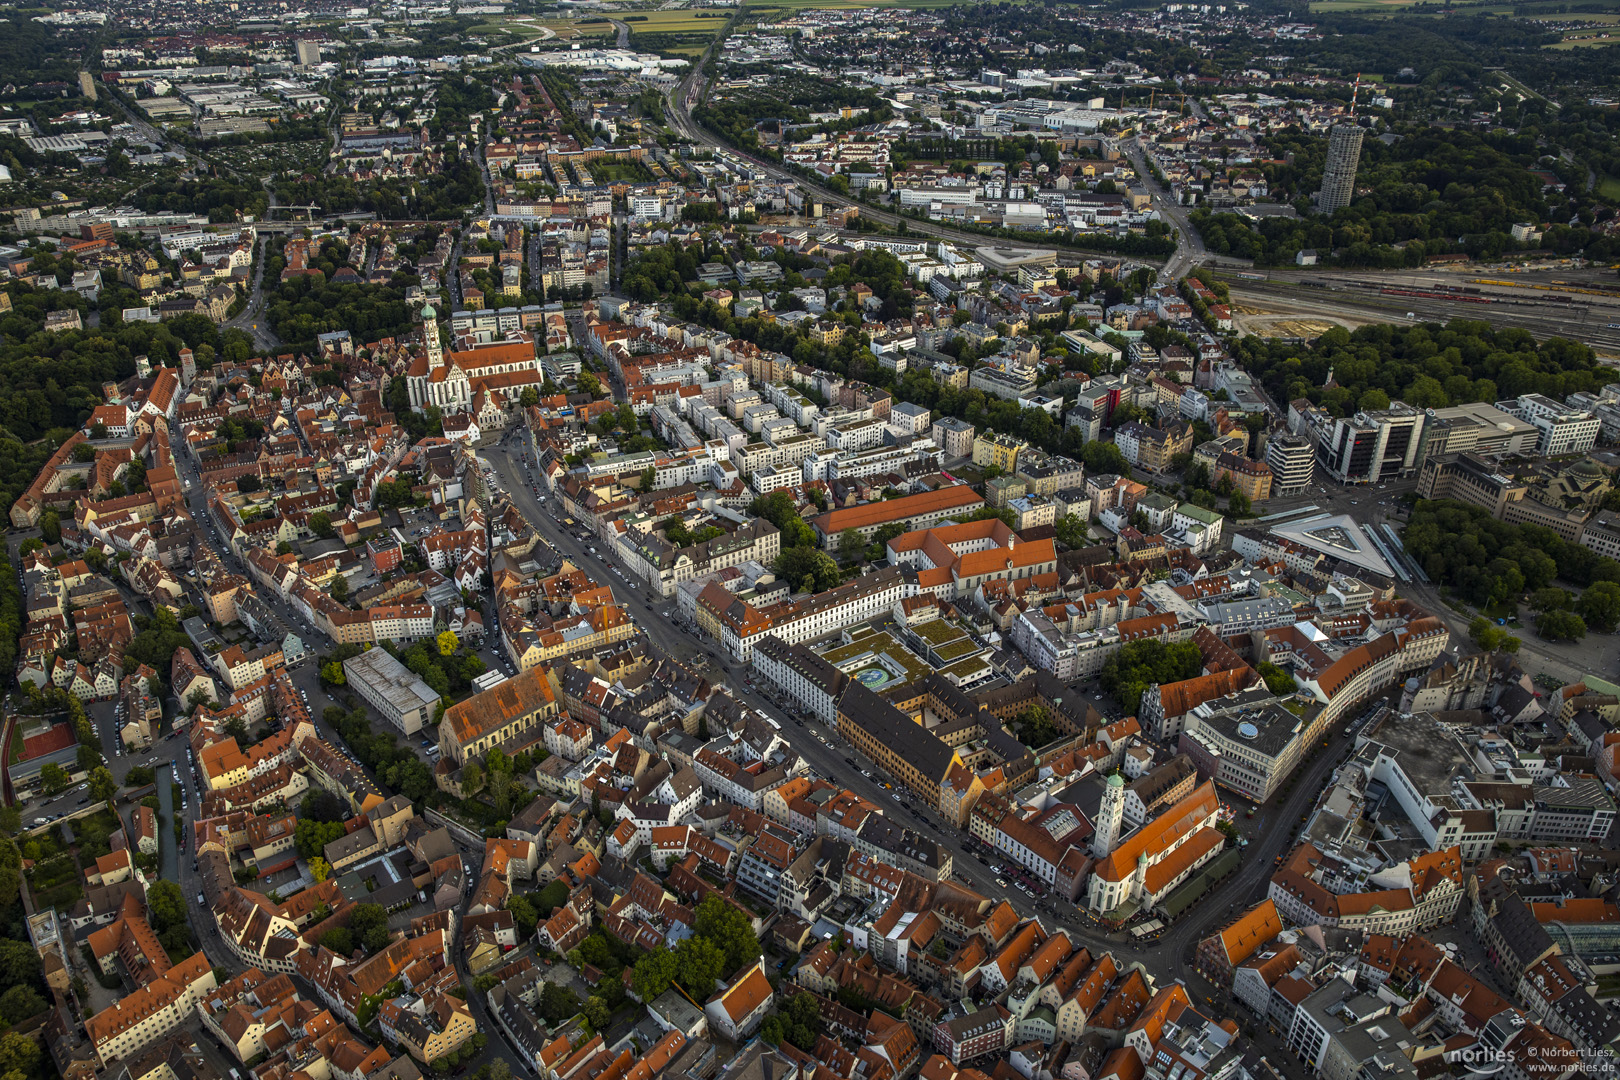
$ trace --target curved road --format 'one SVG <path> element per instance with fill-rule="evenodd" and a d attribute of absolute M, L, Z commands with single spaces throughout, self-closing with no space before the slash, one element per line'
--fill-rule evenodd
<path fill-rule="evenodd" d="M 813 182 L 796 173 L 741 151 L 720 139 L 692 119 L 691 108 L 702 96 L 706 79 L 702 70 L 723 37 L 723 33 L 693 65 L 690 74 L 671 90 L 667 104 L 670 123 L 680 135 L 699 145 L 726 152 L 754 164 L 775 180 L 794 183 L 818 195 L 823 203 L 830 206 L 857 206 L 862 218 L 892 226 L 903 224 L 908 232 L 943 239 L 965 247 L 998 246 L 1043 248 L 1085 255 L 1117 255 L 1117 252 L 1103 252 L 1059 240 L 1044 234 L 1032 233 L 1027 241 L 1006 239 L 918 220 L 880 209 Z M 1141 256 L 1128 256 L 1132 261 L 1154 264 L 1157 260 Z"/>

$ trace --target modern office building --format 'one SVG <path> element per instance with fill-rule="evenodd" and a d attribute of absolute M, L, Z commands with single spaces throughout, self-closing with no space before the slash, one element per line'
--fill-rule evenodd
<path fill-rule="evenodd" d="M 1337 418 L 1321 432 L 1317 456 L 1326 471 L 1340 483 L 1373 484 L 1414 474 L 1419 466 L 1420 439 L 1426 414 L 1402 402 L 1393 402 L 1388 409 L 1358 412 L 1352 417 Z"/>

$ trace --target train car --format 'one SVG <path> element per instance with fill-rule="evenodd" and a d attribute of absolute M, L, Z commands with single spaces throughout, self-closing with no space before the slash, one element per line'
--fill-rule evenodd
<path fill-rule="evenodd" d="M 1498 302 L 1495 298 L 1440 292 L 1429 290 L 1401 289 L 1386 287 L 1380 290 L 1382 294 L 1387 295 L 1483 304 L 1493 304 Z"/>

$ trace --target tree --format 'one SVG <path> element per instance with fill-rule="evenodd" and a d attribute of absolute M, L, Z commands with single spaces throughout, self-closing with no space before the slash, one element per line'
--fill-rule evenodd
<path fill-rule="evenodd" d="M 1528 605 L 1533 612 L 1568 611 L 1573 607 L 1574 597 L 1568 590 L 1555 587 L 1546 587 L 1535 591 L 1530 596 Z"/>
<path fill-rule="evenodd" d="M 363 945 L 368 953 L 377 953 L 387 946 L 389 939 L 387 911 L 379 904 L 359 903 L 349 910 L 348 928 Z"/>
<path fill-rule="evenodd" d="M 467 795 L 472 795 L 483 789 L 485 782 L 484 768 L 475 760 L 468 760 L 464 765 L 462 771 L 462 789 Z"/>
<path fill-rule="evenodd" d="M 547 1023 L 556 1026 L 578 1014 L 580 1004 L 578 996 L 565 985 L 554 982 L 547 982 L 540 995 L 538 1012 Z"/>
<path fill-rule="evenodd" d="M 841 573 L 836 562 L 825 552 L 806 547 L 784 548 L 776 558 L 774 565 L 775 572 L 788 581 L 789 585 L 797 591 L 820 592 L 832 588 L 841 580 Z"/>
<path fill-rule="evenodd" d="M 1284 669 L 1269 661 L 1261 661 L 1256 670 L 1261 676 L 1272 693 L 1281 696 L 1285 696 L 1293 694 L 1297 688 L 1293 677 Z"/>
<path fill-rule="evenodd" d="M 839 555 L 846 560 L 853 560 L 865 549 L 866 542 L 859 530 L 854 528 L 849 528 L 842 531 L 839 536 Z"/>
<path fill-rule="evenodd" d="M 176 925 L 185 925 L 188 920 L 188 910 L 178 882 L 160 880 L 152 885 L 147 892 L 147 902 L 152 918 L 152 924 L 155 929 L 163 930 Z"/>
<path fill-rule="evenodd" d="M 568 889 L 565 883 L 559 880 L 550 883 L 538 892 L 530 895 L 541 917 L 549 918 L 555 911 L 566 903 L 568 898 Z"/>
<path fill-rule="evenodd" d="M 802 1050 L 809 1050 L 813 1048 L 822 1028 L 820 1008 L 813 994 L 803 991 L 788 1000 L 777 1015 L 781 1023 L 782 1036 Z"/>
<path fill-rule="evenodd" d="M 694 936 L 681 941 L 675 950 L 678 972 L 675 978 L 694 997 L 703 998 L 713 994 L 716 984 L 727 972 L 728 957 L 724 947 L 706 937 Z"/>
<path fill-rule="evenodd" d="M 1169 644 L 1153 639 L 1130 643 L 1120 648 L 1105 663 L 1100 675 L 1102 687 L 1117 697 L 1127 715 L 1134 714 L 1138 709 L 1141 697 L 1151 685 L 1172 683 L 1194 677 L 1202 670 L 1203 660 L 1197 645 L 1190 642 Z"/>
<path fill-rule="evenodd" d="M 7 1031 L 0 1039 L 0 1072 L 8 1076 L 13 1073 L 29 1076 L 33 1075 L 42 1055 L 40 1044 L 34 1039 L 23 1035 L 15 1031 Z"/>
<path fill-rule="evenodd" d="M 349 595 L 349 584 L 347 578 L 339 573 L 332 578 L 329 588 L 330 594 L 334 600 L 340 603 L 346 603 Z"/>
<path fill-rule="evenodd" d="M 61 532 L 59 515 L 54 511 L 46 511 L 40 517 L 40 526 L 44 540 L 51 545 L 59 543 L 61 539 Z"/>
<path fill-rule="evenodd" d="M 1498 651 L 1517 653 L 1521 645 L 1521 640 L 1499 627 L 1486 617 L 1478 616 L 1471 621 L 1469 628 L 1469 636 L 1479 648 L 1488 653 Z"/>
<path fill-rule="evenodd" d="M 336 530 L 332 523 L 330 515 L 324 511 L 317 511 L 309 517 L 309 526 L 316 536 L 324 539 L 328 539 L 336 535 Z"/>
<path fill-rule="evenodd" d="M 508 899 L 507 910 L 512 913 L 520 940 L 527 940 L 534 932 L 539 920 L 538 912 L 534 905 L 524 896 L 513 896 Z"/>
<path fill-rule="evenodd" d="M 320 672 L 320 678 L 323 683 L 334 686 L 340 686 L 346 684 L 346 673 L 342 664 L 336 661 L 331 661 L 321 667 Z"/>
<path fill-rule="evenodd" d="M 660 948 L 647 953 L 636 962 L 632 974 L 632 986 L 638 998 L 648 1003 L 665 991 L 678 974 L 681 966 L 675 954 L 669 950 Z"/>
<path fill-rule="evenodd" d="M 324 882 L 329 877 L 331 870 L 330 864 L 323 858 L 318 856 L 308 860 L 308 865 L 311 876 L 316 883 Z"/>
<path fill-rule="evenodd" d="M 0 938 L 0 987 L 9 988 L 15 985 L 42 985 L 42 966 L 41 957 L 26 940 Z M 6 847 L 6 859 L 7 863 L 20 862 L 20 856 L 14 843 Z M 5 1068 L 4 1064 L 0 1062 L 0 1068 Z"/>
<path fill-rule="evenodd" d="M 1021 742 L 1032 748 L 1044 746 L 1054 741 L 1058 736 L 1058 730 L 1047 709 L 1039 705 L 1034 705 L 1023 710 L 1012 722 L 1012 729 Z"/>
<path fill-rule="evenodd" d="M 1091 541 L 1087 523 L 1077 515 L 1070 513 L 1054 522 L 1057 540 L 1071 550 L 1087 546 Z"/>
<path fill-rule="evenodd" d="M 102 755 L 92 746 L 80 744 L 76 753 L 76 763 L 79 771 L 88 773 L 103 763 Z"/>
<path fill-rule="evenodd" d="M 90 786 L 89 791 L 91 798 L 100 801 L 109 801 L 117 794 L 118 784 L 110 771 L 104 766 L 99 766 L 90 773 L 89 782 Z"/>
<path fill-rule="evenodd" d="M 748 510 L 753 516 L 764 518 L 777 528 L 781 535 L 779 541 L 782 551 L 794 547 L 813 546 L 816 542 L 814 530 L 803 521 L 791 496 L 785 490 L 779 489 L 753 499 Z"/>
<path fill-rule="evenodd" d="M 29 985 L 15 985 L 0 995 L 0 1019 L 11 1025 L 16 1025 L 37 1015 L 46 1009 L 46 1001 Z"/>
<path fill-rule="evenodd" d="M 510 1067 L 503 1058 L 498 1057 L 489 1064 L 488 1080 L 512 1080 L 512 1073 Z"/>
<path fill-rule="evenodd" d="M 600 1032 L 605 1031 L 612 1018 L 612 1011 L 603 998 L 597 994 L 592 994 L 586 1000 L 583 1011 L 586 1020 L 594 1031 Z"/>
<path fill-rule="evenodd" d="M 1620 584 L 1608 581 L 1599 581 L 1592 584 L 1584 591 L 1575 606 L 1575 611 L 1589 626 L 1604 632 L 1612 632 L 1620 621 Z"/>
<path fill-rule="evenodd" d="M 346 832 L 343 821 L 322 822 L 311 819 L 301 819 L 295 829 L 295 847 L 299 854 L 307 860 L 322 856 L 326 845 L 344 836 Z"/>
<path fill-rule="evenodd" d="M 449 630 L 444 630 L 437 635 L 436 640 L 439 655 L 445 657 L 453 656 L 460 647 L 460 642 L 455 633 Z"/>
<path fill-rule="evenodd" d="M 581 372 L 576 379 L 576 384 L 580 392 L 590 395 L 593 399 L 600 398 L 604 393 L 600 382 L 595 375 L 589 372 Z"/>
<path fill-rule="evenodd" d="M 1537 630 L 1542 637 L 1551 640 L 1578 640 L 1584 637 L 1587 629 L 1584 620 L 1573 612 L 1556 610 L 1551 610 L 1542 613 L 1537 619 Z"/>
<path fill-rule="evenodd" d="M 648 465 L 642 471 L 639 477 L 639 491 L 644 492 L 649 492 L 653 490 L 656 482 L 656 470 L 652 465 Z"/>
<path fill-rule="evenodd" d="M 71 778 L 67 771 L 60 766 L 53 762 L 48 762 L 40 769 L 40 783 L 42 791 L 48 796 L 58 794 L 66 790 L 71 784 Z"/>
<path fill-rule="evenodd" d="M 315 788 L 308 792 L 299 803 L 298 817 L 310 819 L 320 822 L 342 822 L 347 811 L 347 806 L 338 796 L 322 788 Z"/>
<path fill-rule="evenodd" d="M 760 956 L 759 943 L 748 917 L 734 905 L 717 895 L 711 894 L 700 903 L 695 914 L 695 932 L 721 948 L 725 952 L 728 972 L 734 971 L 747 962 L 751 962 Z"/>
<path fill-rule="evenodd" d="M 347 958 L 354 952 L 354 936 L 351 930 L 345 927 L 336 927 L 323 933 L 319 941 L 320 945 L 330 950 L 339 956 Z"/>

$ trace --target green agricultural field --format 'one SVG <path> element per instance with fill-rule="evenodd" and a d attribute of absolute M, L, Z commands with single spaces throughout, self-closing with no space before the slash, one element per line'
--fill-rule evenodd
<path fill-rule="evenodd" d="M 729 13 L 710 10 L 672 10 L 637 12 L 621 16 L 621 20 L 627 23 L 633 35 L 641 32 L 656 33 L 706 32 L 714 35 L 723 27 L 729 17 Z"/>
<path fill-rule="evenodd" d="M 1396 12 L 1412 7 L 1419 0 L 1320 0 L 1310 4 L 1310 12 L 1315 13 L 1343 13 L 1374 14 L 1382 12 Z"/>

